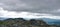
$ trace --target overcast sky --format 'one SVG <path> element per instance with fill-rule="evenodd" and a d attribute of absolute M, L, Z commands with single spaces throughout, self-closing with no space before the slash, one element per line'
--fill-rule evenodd
<path fill-rule="evenodd" d="M 48 18 L 51 17 L 54 18 L 56 17 L 59 19 L 58 17 L 60 17 L 60 0 L 0 0 L 0 16 L 4 16 L 5 17 L 5 16 L 9 16 L 9 17 L 15 16 L 15 17 L 21 17 L 21 15 L 25 17 L 28 17 L 28 13 L 30 18 L 32 18 L 32 15 L 34 18 L 37 17 L 37 16 L 40 17 L 40 16 L 48 17 Z M 11 14 L 14 14 L 14 15 L 11 15 Z M 35 13 L 37 14 L 35 15 Z M 25 14 L 22 14 L 25 13 Z M 18 14 L 21 14 L 21 15 Z M 26 15 L 26 16 L 23 15 Z M 2 14 L 3 13 L 3 14 Z M 33 14 L 32 13 L 33 13 Z M 8 14 L 8 15 L 7 15 Z M 27 14 L 27 15 L 26 15 Z"/>

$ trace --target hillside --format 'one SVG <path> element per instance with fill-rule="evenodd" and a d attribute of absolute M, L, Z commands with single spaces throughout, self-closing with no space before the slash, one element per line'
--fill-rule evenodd
<path fill-rule="evenodd" d="M 58 27 L 58 26 L 55 25 L 49 25 L 44 21 L 43 20 L 35 20 L 36 19 L 26 20 L 22 18 L 14 18 L 13 20 L 12 18 L 9 18 L 10 19 L 2 20 L 2 21 L 0 21 L 0 27 Z M 60 26 L 59 27 L 60 27 Z"/>

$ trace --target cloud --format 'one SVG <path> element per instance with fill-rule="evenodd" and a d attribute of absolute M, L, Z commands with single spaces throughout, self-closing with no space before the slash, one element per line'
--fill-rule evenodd
<path fill-rule="evenodd" d="M 27 19 L 36 18 L 47 18 L 56 19 L 60 19 L 60 16 L 54 16 L 50 14 L 39 13 L 35 13 L 27 12 L 19 12 L 19 13 L 12 11 L 4 10 L 1 6 L 0 9 L 0 17 L 11 18 L 20 18 L 18 17 L 25 18 L 29 18 Z"/>
<path fill-rule="evenodd" d="M 47 13 L 52 14 L 53 13 L 53 9 L 54 10 L 60 9 L 60 1 L 58 0 L 0 0 L 0 7 L 3 7 L 5 11 L 6 10 L 11 11 L 22 12 L 23 11 L 28 12 L 41 13 Z M 53 16 L 55 14 L 54 12 Z M 52 11 L 52 12 L 51 13 L 51 11 Z"/>
<path fill-rule="evenodd" d="M 13 11 L 17 11 L 24 10 L 29 8 L 33 8 L 20 0 L 0 0 L 0 7 L 2 7 L 6 10 Z"/>
<path fill-rule="evenodd" d="M 57 17 L 59 19 L 58 17 L 60 16 L 60 0 L 0 0 L 0 7 L 4 8 L 0 10 L 0 16 L 4 16 L 4 17 L 7 17 L 8 16 L 8 17 L 14 17 L 15 16 L 15 17 L 20 17 L 20 16 L 23 17 L 22 15 L 25 15 L 25 18 L 27 16 L 31 17 L 34 16 L 35 17 L 36 16 L 36 17 L 39 16 L 40 17 L 43 16 L 43 17 L 48 17 L 48 18 L 50 17 L 50 18 L 54 18 Z M 38 13 L 38 15 L 35 15 L 35 13 Z M 34 13 L 34 14 L 30 14 L 30 13 Z M 23 14 L 23 13 L 26 13 L 26 14 Z M 12 16 L 11 14 L 13 14 Z M 20 14 L 22 14 L 20 15 Z M 29 14 L 29 15 L 28 14 Z"/>

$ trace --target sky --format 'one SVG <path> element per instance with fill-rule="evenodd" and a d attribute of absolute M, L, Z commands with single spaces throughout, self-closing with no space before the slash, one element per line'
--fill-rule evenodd
<path fill-rule="evenodd" d="M 0 17 L 5 17 L 12 18 L 16 18 L 20 17 L 25 18 L 47 18 L 56 19 L 60 19 L 60 0 L 0 0 Z"/>

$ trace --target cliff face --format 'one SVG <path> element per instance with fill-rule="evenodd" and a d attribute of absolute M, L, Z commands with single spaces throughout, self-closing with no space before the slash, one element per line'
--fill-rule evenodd
<path fill-rule="evenodd" d="M 22 18 L 17 18 L 13 19 L 9 18 L 11 19 L 7 19 L 3 21 L 0 21 L 0 27 L 58 27 L 55 25 L 49 25 L 42 20 L 37 20 L 33 19 L 29 20 L 25 20 Z"/>

